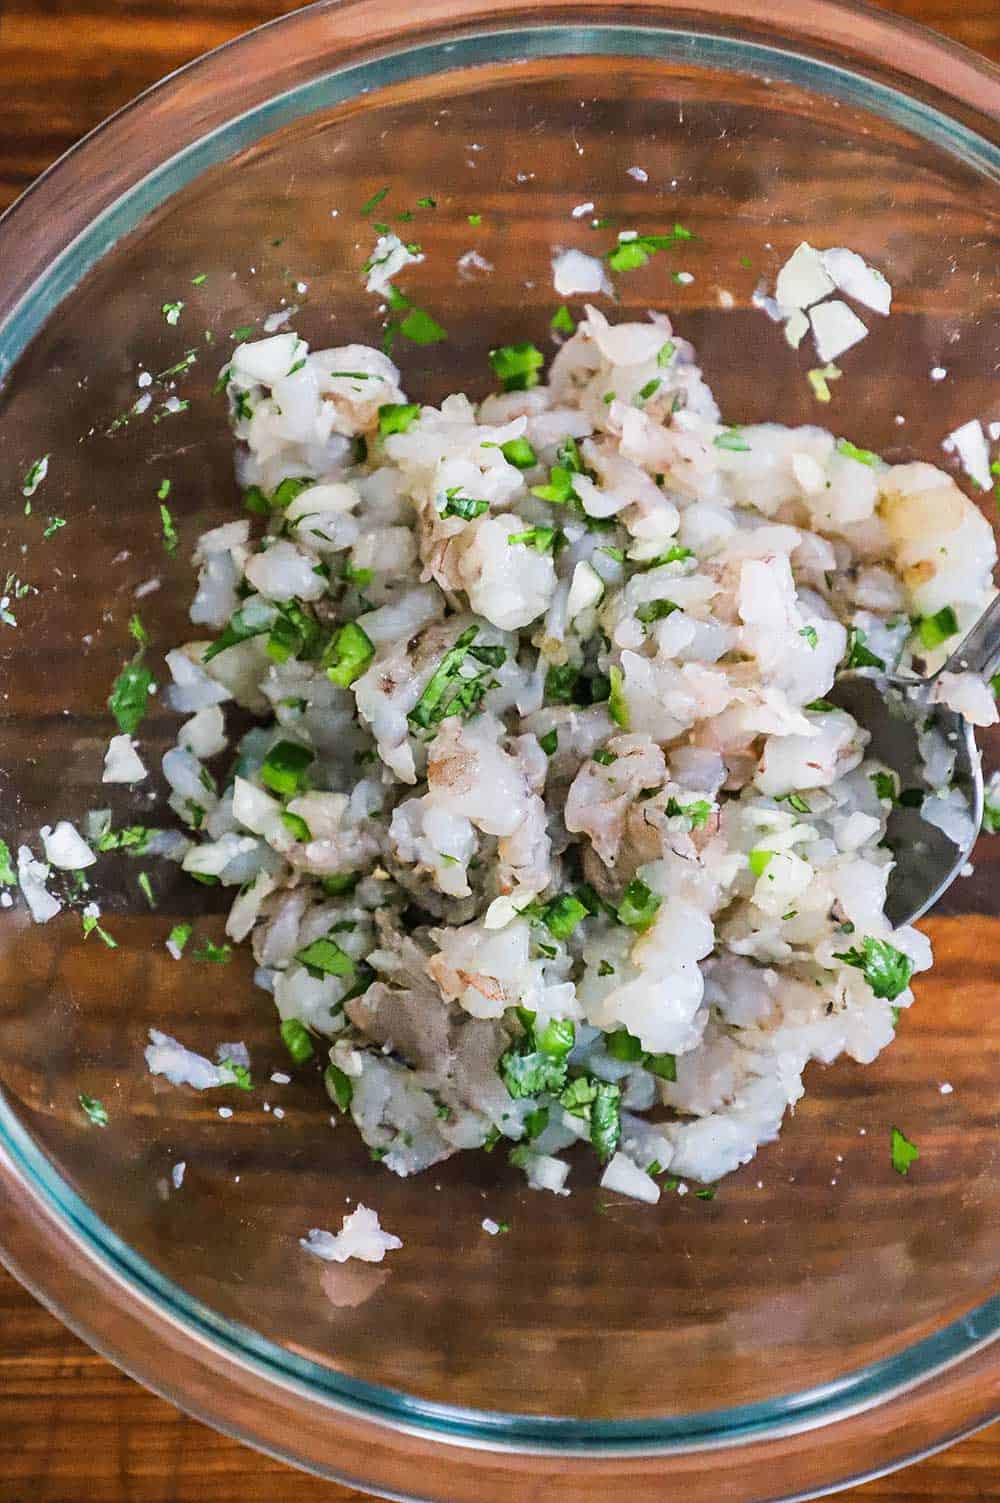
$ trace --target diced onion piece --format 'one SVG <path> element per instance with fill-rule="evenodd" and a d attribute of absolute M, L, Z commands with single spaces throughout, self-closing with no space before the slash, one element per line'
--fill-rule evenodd
<path fill-rule="evenodd" d="M 802 339 L 809 330 L 809 319 L 801 309 L 794 309 L 785 322 L 784 333 L 786 341 L 793 349 L 797 349 Z"/>
<path fill-rule="evenodd" d="M 660 1199 L 660 1188 L 655 1181 L 645 1170 L 641 1169 L 624 1153 L 616 1152 L 607 1165 L 600 1180 L 601 1187 L 655 1205 Z"/>
<path fill-rule="evenodd" d="M 858 253 L 843 247 L 835 247 L 822 252 L 822 259 L 824 267 L 840 291 L 882 315 L 889 315 L 893 288 L 881 272 L 867 264 Z"/>
<path fill-rule="evenodd" d="M 868 328 L 845 303 L 838 299 L 833 299 L 812 309 L 810 315 L 818 356 L 824 362 L 832 361 L 866 337 Z"/>
<path fill-rule="evenodd" d="M 604 594 L 604 583 L 591 565 L 584 561 L 576 563 L 567 600 L 567 618 L 571 621 L 583 611 L 599 603 Z"/>
<path fill-rule="evenodd" d="M 978 419 L 973 419 L 951 432 L 942 444 L 947 452 L 954 452 L 958 457 L 965 471 L 980 489 L 987 490 L 991 488 L 991 478 L 988 443 L 981 423 Z"/>
<path fill-rule="evenodd" d="M 121 734 L 111 738 L 105 756 L 102 783 L 116 783 L 133 784 L 146 778 L 149 773 L 137 753 L 135 743 L 129 735 Z"/>
<path fill-rule="evenodd" d="M 93 865 L 97 858 L 90 847 L 71 823 L 64 820 L 57 823 L 54 829 L 48 826 L 43 826 L 40 831 L 46 857 L 50 864 L 58 868 L 72 870 L 80 869 Z"/>
<path fill-rule="evenodd" d="M 603 262 L 579 250 L 568 249 L 552 259 L 554 291 L 562 297 L 611 291 Z"/>
<path fill-rule="evenodd" d="M 17 871 L 19 884 L 33 920 L 37 923 L 45 923 L 61 911 L 62 903 L 48 892 L 45 885 L 48 869 L 45 864 L 35 859 L 29 847 L 22 845 L 18 851 Z"/>
<path fill-rule="evenodd" d="M 399 1249 L 403 1245 L 400 1238 L 384 1230 L 380 1225 L 377 1212 L 359 1203 L 355 1211 L 344 1216 L 341 1231 L 336 1235 L 318 1228 L 309 1229 L 307 1238 L 299 1240 L 303 1249 L 324 1261 L 343 1263 L 352 1258 L 368 1262 L 382 1262 L 386 1252 Z"/>
<path fill-rule="evenodd" d="M 803 241 L 778 272 L 775 291 L 776 301 L 786 310 L 809 308 L 834 290 L 834 282 L 824 266 L 822 253 Z"/>
<path fill-rule="evenodd" d="M 286 375 L 296 358 L 302 358 L 307 352 L 308 346 L 292 331 L 260 340 L 237 345 L 231 363 L 233 370 L 251 382 L 271 385 Z"/>

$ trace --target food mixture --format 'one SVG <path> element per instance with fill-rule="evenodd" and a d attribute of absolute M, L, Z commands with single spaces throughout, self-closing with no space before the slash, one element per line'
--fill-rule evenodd
<path fill-rule="evenodd" d="M 818 427 L 726 426 L 689 346 L 663 315 L 615 326 L 591 306 L 549 365 L 529 343 L 491 352 L 499 390 L 478 405 L 455 393 L 435 409 L 410 400 L 388 355 L 361 345 L 312 352 L 293 331 L 238 345 L 224 372 L 246 514 L 200 537 L 192 640 L 167 654 L 169 707 L 185 718 L 162 766 L 185 834 L 158 838 L 193 878 L 233 889 L 227 936 L 253 946 L 257 984 L 271 993 L 294 1062 L 328 1051 L 327 1091 L 388 1171 L 409 1176 L 461 1151 L 505 1151 L 534 1187 L 567 1194 L 572 1145 L 591 1144 L 607 1188 L 656 1202 L 665 1174 L 714 1185 L 776 1136 L 811 1060 L 871 1062 L 891 1040 L 913 976 L 931 965 L 929 941 L 912 927 L 893 931 L 882 912 L 893 857 L 882 841 L 899 788 L 891 770 L 866 757 L 866 733 L 827 697 L 843 668 L 934 671 L 993 596 L 991 528 L 949 475 L 925 462 L 893 466 Z M 146 1052 L 151 1069 L 200 1087 L 239 1078 L 238 1045 L 214 1065 L 158 1034 Z M 968 817 L 943 744 L 928 745 L 926 817 L 957 834 Z M 146 775 L 126 712 L 108 753 L 105 780 L 130 782 Z M 981 724 L 996 713 L 984 683 L 959 674 L 941 692 Z M 141 657 L 116 685 L 116 713 L 149 690 Z M 233 707 L 255 716 L 255 727 L 234 741 Z M 117 839 L 100 815 L 89 842 Z"/>

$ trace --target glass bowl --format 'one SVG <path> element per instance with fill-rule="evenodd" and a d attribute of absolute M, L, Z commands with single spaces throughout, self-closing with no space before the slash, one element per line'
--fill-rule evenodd
<path fill-rule="evenodd" d="M 197 918 L 202 935 L 221 935 L 221 906 L 162 862 L 150 869 L 159 907 L 151 913 L 127 858 L 104 858 L 95 889 L 117 949 L 84 942 L 75 913 L 36 928 L 19 904 L 0 921 L 0 1233 L 5 1261 L 62 1318 L 134 1375 L 210 1423 L 308 1468 L 392 1495 L 469 1503 L 520 1498 L 605 1499 L 621 1484 L 641 1503 L 681 1483 L 691 1503 L 806 1496 L 901 1463 L 990 1420 L 998 1410 L 1000 1159 L 996 1151 L 1000 925 L 995 855 L 984 846 L 927 923 L 938 956 L 894 1045 L 872 1066 L 811 1067 L 808 1094 L 776 1143 L 706 1201 L 669 1195 L 655 1211 L 599 1192 L 583 1163 L 566 1202 L 530 1192 L 501 1158 L 466 1155 L 410 1181 L 383 1172 L 348 1127 L 332 1131 L 318 1070 L 298 1069 L 291 1084 L 203 1097 L 149 1077 L 141 1050 L 152 1025 L 207 1053 L 220 1038 L 246 1038 L 261 1082 L 286 1064 L 269 1007 L 241 955 L 227 968 L 171 960 L 162 943 L 173 922 Z M 694 278 L 676 283 L 662 258 L 618 281 L 622 314 L 669 307 L 733 420 L 816 421 L 806 366 L 751 299 L 800 240 L 851 246 L 885 269 L 896 291 L 893 315 L 853 352 L 822 420 L 890 458 L 940 457 L 941 438 L 965 419 L 1000 420 L 1000 75 L 966 52 L 877 12 L 828 0 L 773 0 L 756 20 L 732 0 L 638 4 L 359 0 L 298 11 L 181 70 L 101 128 L 34 186 L 0 225 L 0 494 L 9 624 L 0 627 L 4 725 L 2 833 L 11 845 L 101 802 L 109 684 L 130 652 L 127 622 L 139 599 L 155 653 L 185 636 L 192 540 L 235 508 L 231 445 L 213 383 L 236 329 L 288 304 L 313 346 L 381 338 L 382 322 L 358 275 L 373 238 L 361 205 L 385 186 L 385 217 L 412 208 L 426 257 L 405 285 L 450 330 L 447 342 L 399 351 L 412 393 L 486 392 L 488 348 L 512 336 L 550 345 L 553 246 L 608 249 L 618 224 L 657 232 L 679 221 L 696 233 L 674 265 Z M 361 1198 L 405 1241 L 383 1267 L 328 1271 L 297 1246 L 308 1226 L 332 1226 Z M 922 1156 L 905 1181 L 890 1166 L 890 1125 L 917 1140 Z M 163 815 L 161 784 L 146 798 L 114 798 L 116 821 Z M 152 714 L 142 736 L 150 766 L 175 735 L 171 716 Z M 162 548 L 158 489 L 165 478 L 182 546 L 174 557 Z M 44 453 L 49 473 L 26 508 L 20 476 Z M 79 1092 L 103 1099 L 111 1122 L 99 1131 L 78 1108 Z M 156 374 L 147 411 L 134 412 L 139 365 Z M 488 264 L 461 276 L 455 263 L 472 249 Z M 483 1217 L 510 1223 L 508 1236 L 486 1237 Z"/>

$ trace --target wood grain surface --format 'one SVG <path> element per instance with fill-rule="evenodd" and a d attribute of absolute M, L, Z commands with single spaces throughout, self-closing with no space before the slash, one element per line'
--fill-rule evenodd
<path fill-rule="evenodd" d="M 365 1495 L 297 1473 L 210 1431 L 141 1388 L 79 1342 L 0 1269 L 0 1503 L 90 1503 L 265 1503 L 358 1503 Z M 297 8 L 293 0 L 0 0 L 0 208 L 4 207 L 57 156 L 104 117 L 173 68 L 250 27 Z M 995 1427 L 932 1459 L 843 1495 L 854 1502 L 911 1503 L 928 1499 L 1000 1503 L 1000 1427 Z M 931 25 L 1000 62 L 1000 5 L 997 0 L 887 0 L 887 9 Z"/>

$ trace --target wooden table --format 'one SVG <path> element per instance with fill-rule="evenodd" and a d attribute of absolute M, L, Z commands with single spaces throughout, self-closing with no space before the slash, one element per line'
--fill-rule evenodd
<path fill-rule="evenodd" d="M 193 1503 L 264 1503 L 358 1503 L 365 1495 L 299 1474 L 206 1429 L 141 1388 L 79 1342 L 0 1269 L 0 1503 Z M 0 209 L 77 138 L 164 73 L 251 26 L 297 8 L 294 0 L 5 0 L 0 17 Z M 846 1500 L 909 1503 L 931 1498 L 1000 1503 L 1000 1427 L 993 1427 L 927 1462 L 842 1495 Z M 997 0 L 883 0 L 888 8 L 933 26 L 1000 62 L 1000 7 Z"/>

